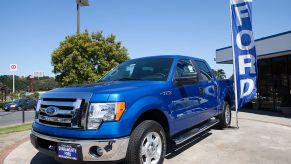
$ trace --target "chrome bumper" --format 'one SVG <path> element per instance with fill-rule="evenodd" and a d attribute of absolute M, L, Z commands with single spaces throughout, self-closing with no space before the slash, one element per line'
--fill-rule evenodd
<path fill-rule="evenodd" d="M 32 130 L 31 135 L 31 141 L 33 145 L 36 149 L 40 150 L 48 149 L 45 153 L 48 151 L 52 152 L 50 149 L 41 147 L 36 143 L 34 143 L 38 141 L 32 141 L 38 138 L 56 143 L 63 143 L 76 144 L 81 146 L 82 156 L 82 160 L 85 161 L 117 161 L 125 158 L 127 150 L 129 139 L 129 137 L 117 139 L 97 140 L 80 140 L 72 139 L 60 138 L 44 135 L 36 132 Z M 89 151 L 92 146 L 97 146 L 101 148 L 103 153 L 103 155 L 98 157 L 89 153 L 91 152 Z M 53 156 L 57 156 L 56 150 Z"/>

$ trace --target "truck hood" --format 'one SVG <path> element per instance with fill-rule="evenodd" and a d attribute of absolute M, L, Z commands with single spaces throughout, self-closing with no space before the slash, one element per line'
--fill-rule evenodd
<path fill-rule="evenodd" d="M 50 91 L 51 92 L 89 92 L 95 94 L 114 94 L 118 93 L 127 92 L 131 90 L 135 90 L 139 88 L 142 88 L 147 87 L 160 85 L 165 83 L 165 81 L 109 81 L 107 82 L 98 82 L 90 84 L 85 84 L 75 85 L 67 87 L 61 88 L 57 88 Z"/>

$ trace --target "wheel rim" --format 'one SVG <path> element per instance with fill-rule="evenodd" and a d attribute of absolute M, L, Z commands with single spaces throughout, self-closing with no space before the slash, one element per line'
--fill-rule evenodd
<path fill-rule="evenodd" d="M 226 105 L 225 112 L 225 121 L 228 126 L 230 123 L 230 118 L 231 120 L 230 116 L 231 117 L 230 111 L 231 113 L 229 105 Z"/>
<path fill-rule="evenodd" d="M 141 144 L 140 158 L 142 163 L 145 164 L 157 164 L 159 161 L 161 157 L 162 151 L 162 141 L 160 135 L 156 132 L 149 132 L 144 138 Z"/>

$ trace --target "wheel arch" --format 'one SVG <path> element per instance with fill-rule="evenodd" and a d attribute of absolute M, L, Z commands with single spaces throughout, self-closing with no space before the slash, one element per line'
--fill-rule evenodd
<path fill-rule="evenodd" d="M 138 117 L 133 125 L 131 132 L 142 122 L 146 120 L 152 120 L 158 122 L 163 128 L 166 134 L 166 135 L 170 135 L 170 126 L 169 121 L 164 112 L 158 109 L 150 109 L 144 112 Z"/>

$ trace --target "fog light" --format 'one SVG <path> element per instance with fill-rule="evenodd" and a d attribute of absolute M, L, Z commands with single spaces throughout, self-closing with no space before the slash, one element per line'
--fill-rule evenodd
<path fill-rule="evenodd" d="M 103 149 L 97 146 L 92 146 L 94 147 L 91 147 L 89 151 L 90 155 L 91 155 L 98 158 L 99 156 L 100 158 L 103 154 Z"/>

